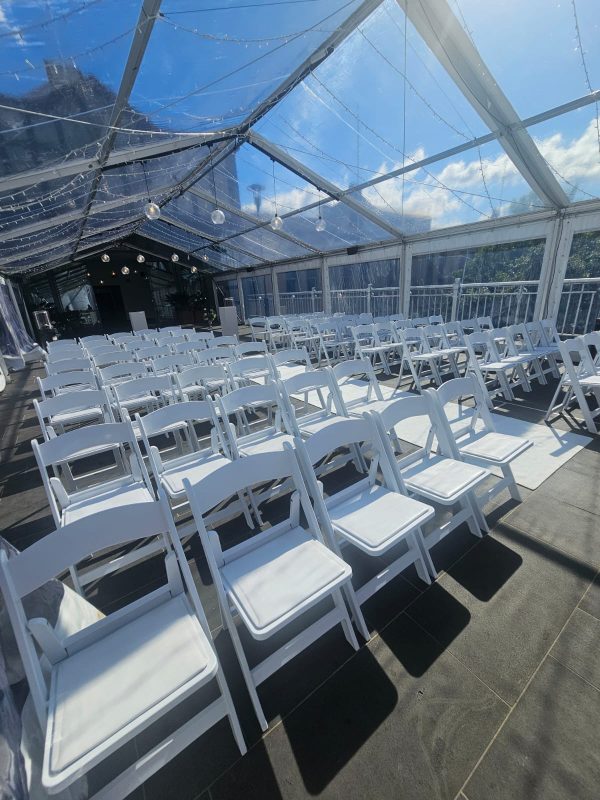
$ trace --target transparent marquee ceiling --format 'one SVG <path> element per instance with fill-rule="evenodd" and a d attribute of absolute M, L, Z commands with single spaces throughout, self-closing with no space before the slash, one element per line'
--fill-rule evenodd
<path fill-rule="evenodd" d="M 596 0 L 251 0 L 0 0 L 0 272 L 7 274 L 61 267 L 135 233 L 201 260 L 211 272 L 273 264 L 468 223 L 565 206 L 600 197 L 600 2 Z M 145 210 L 149 201 L 161 208 L 157 219 L 149 219 Z M 217 207 L 225 219 L 215 225 Z"/>

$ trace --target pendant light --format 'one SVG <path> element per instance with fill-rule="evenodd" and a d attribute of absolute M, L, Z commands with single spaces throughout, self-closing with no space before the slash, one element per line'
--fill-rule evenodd
<path fill-rule="evenodd" d="M 222 225 L 225 221 L 225 214 L 218 206 L 216 186 L 215 176 L 212 153 L 211 146 L 209 145 L 210 158 L 211 162 L 211 172 L 215 207 L 211 214 L 211 219 L 214 225 Z"/>
<path fill-rule="evenodd" d="M 145 257 L 143 254 L 139 253 L 136 257 L 137 262 L 141 264 L 145 262 Z"/>
<path fill-rule="evenodd" d="M 110 257 L 108 253 L 103 253 L 101 256 L 101 258 L 102 262 L 106 263 L 110 262 Z"/>
<path fill-rule="evenodd" d="M 326 224 L 324 220 L 321 215 L 321 192 L 319 189 L 318 219 L 315 225 L 315 230 L 318 232 L 323 232 L 326 228 Z"/>
<path fill-rule="evenodd" d="M 272 158 L 273 178 L 274 200 L 275 210 L 275 214 L 270 223 L 271 229 L 275 231 L 281 230 L 283 226 L 283 222 L 282 218 L 278 215 L 277 200 L 276 186 L 275 173 L 275 162 Z"/>
<path fill-rule="evenodd" d="M 144 207 L 145 216 L 152 221 L 159 219 L 161 214 L 160 207 L 156 203 L 151 200 L 145 167 L 145 162 L 142 162 L 142 165 L 148 200 Z"/>

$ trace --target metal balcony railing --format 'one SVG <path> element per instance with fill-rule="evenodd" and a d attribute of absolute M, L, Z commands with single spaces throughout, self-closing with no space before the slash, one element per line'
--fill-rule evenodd
<path fill-rule="evenodd" d="M 400 310 L 400 292 L 399 287 L 383 287 L 375 288 L 370 284 L 366 287 L 358 289 L 331 290 L 331 305 L 332 313 L 354 314 L 371 313 L 375 316 L 387 316 L 396 313 Z"/>
<path fill-rule="evenodd" d="M 557 320 L 557 327 L 560 333 L 569 334 L 581 334 L 596 329 L 600 316 L 600 278 L 588 278 L 586 279 L 565 279 L 563 286 Z"/>
<path fill-rule="evenodd" d="M 323 300 L 322 291 L 314 289 L 308 291 L 286 292 L 280 292 L 279 297 L 281 315 L 298 315 L 315 313 L 323 310 Z"/>

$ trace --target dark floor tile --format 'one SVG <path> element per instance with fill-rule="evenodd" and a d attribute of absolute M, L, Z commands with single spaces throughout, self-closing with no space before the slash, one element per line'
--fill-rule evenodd
<path fill-rule="evenodd" d="M 600 659 L 598 655 L 600 651 L 600 620 L 582 610 L 577 608 L 552 649 L 550 654 L 563 664 L 594 685 L 600 690 Z"/>
<path fill-rule="evenodd" d="M 600 517 L 571 504 L 567 492 L 560 489 L 560 481 L 555 493 L 537 490 L 529 497 L 527 501 L 506 516 L 503 522 L 523 532 L 565 552 L 586 563 L 600 565 Z"/>
<path fill-rule="evenodd" d="M 538 493 L 557 498 L 570 505 L 600 516 L 600 495 L 598 491 L 598 473 L 597 468 L 600 464 L 596 464 L 596 468 L 588 468 L 587 472 L 570 469 L 560 469 L 542 483 L 538 489 Z M 600 518 L 597 522 L 600 541 Z"/>
<path fill-rule="evenodd" d="M 514 703 L 531 675 L 581 598 L 594 575 L 593 570 L 568 557 L 501 525 L 494 533 L 486 537 L 407 609 L 407 613 L 441 642 L 482 680 L 510 704 Z"/>
<path fill-rule="evenodd" d="M 598 720 L 600 716 L 600 692 L 551 657 L 543 664 L 520 701 L 465 788 L 467 800 L 597 800 L 600 783 L 600 750 L 598 746 Z"/>
<path fill-rule="evenodd" d="M 453 798 L 492 734 L 506 714 L 508 708 L 448 654 L 441 652 L 437 643 L 403 615 L 385 629 L 386 639 L 378 638 L 362 650 L 219 781 L 210 789 L 214 800 L 236 799 L 245 795 L 275 798 L 304 798 L 308 795 L 329 798 L 402 798 L 406 800 L 428 798 Z M 403 666 L 403 660 L 430 664 L 419 678 L 412 677 Z"/>
<path fill-rule="evenodd" d="M 587 592 L 581 601 L 579 607 L 588 613 L 600 620 L 600 575 L 597 575 L 594 581 L 590 586 Z"/>

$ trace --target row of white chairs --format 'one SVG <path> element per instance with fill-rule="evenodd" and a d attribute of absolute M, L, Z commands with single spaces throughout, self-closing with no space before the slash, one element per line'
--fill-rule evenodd
<path fill-rule="evenodd" d="M 558 414 L 568 413 L 575 405 L 580 408 L 587 430 L 594 434 L 598 432 L 596 420 L 600 414 L 600 332 L 592 332 L 584 335 L 568 339 L 559 343 L 560 356 L 564 365 L 564 371 L 545 416 L 546 422 Z"/>

